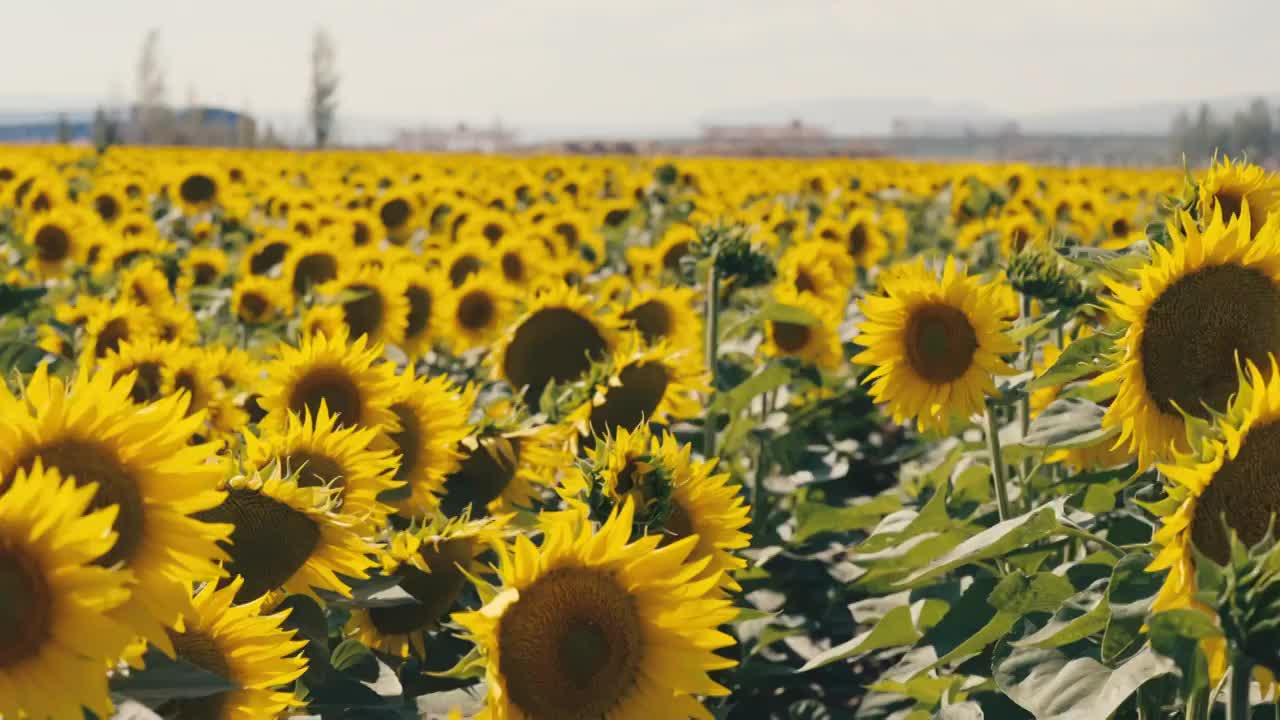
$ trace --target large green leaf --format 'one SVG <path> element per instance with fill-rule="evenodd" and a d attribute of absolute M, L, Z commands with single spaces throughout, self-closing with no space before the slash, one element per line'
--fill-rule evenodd
<path fill-rule="evenodd" d="M 821 323 L 820 319 L 802 308 L 795 306 L 771 301 L 760 309 L 757 317 L 761 322 L 773 321 L 808 326 L 817 325 Z"/>
<path fill-rule="evenodd" d="M 1035 448 L 1053 449 L 1085 447 L 1095 445 L 1117 435 L 1121 429 L 1117 426 L 1103 428 L 1101 422 L 1106 410 L 1096 403 L 1078 398 L 1058 398 L 1032 420 L 1028 434 L 1020 441 L 1023 446 Z"/>
<path fill-rule="evenodd" d="M 132 670 L 112 676 L 110 686 L 112 692 L 148 705 L 154 705 L 173 699 L 203 697 L 217 693 L 239 689 L 238 684 L 182 659 L 172 659 L 154 647 L 148 649 L 142 658 L 146 669 Z"/>
<path fill-rule="evenodd" d="M 1064 600 L 1049 621 L 1035 632 L 1011 643 L 1015 647 L 1055 648 L 1074 643 L 1103 630 L 1110 616 L 1105 590 L 1105 578 Z"/>
<path fill-rule="evenodd" d="M 1151 648 L 1156 652 L 1174 661 L 1180 672 L 1182 696 L 1187 698 L 1194 692 L 1208 689 L 1210 680 L 1207 659 L 1203 651 L 1201 642 L 1204 638 L 1217 636 L 1221 633 L 1212 616 L 1199 610 L 1191 609 L 1176 609 L 1155 614 L 1149 618 L 1148 631 Z"/>
<path fill-rule="evenodd" d="M 836 507 L 818 502 L 802 502 L 797 505 L 794 511 L 796 526 L 793 542 L 801 543 L 818 534 L 826 532 L 845 532 L 853 530 L 865 530 L 874 526 L 886 515 L 902 507 L 902 501 L 894 495 L 884 494 L 847 507 Z"/>
<path fill-rule="evenodd" d="M 1051 367 L 1031 382 L 1028 387 L 1032 390 L 1057 386 L 1108 369 L 1109 362 L 1105 356 L 1114 346 L 1114 340 L 1107 335 L 1097 334 L 1076 339 L 1064 350 Z"/>
<path fill-rule="evenodd" d="M 1147 647 L 1113 670 L 1090 656 L 1072 657 L 1057 649 L 1033 648 L 1016 648 L 1004 645 L 997 649 L 994 665 L 994 677 L 1002 691 L 1040 720 L 1099 720 L 1110 717 L 1141 685 L 1174 669 L 1172 661 L 1157 655 Z"/>
<path fill-rule="evenodd" d="M 1109 663 L 1120 657 L 1142 640 L 1141 630 L 1146 621 L 1152 602 L 1164 579 L 1164 574 L 1147 572 L 1146 568 L 1152 560 L 1150 555 L 1143 553 L 1134 553 L 1122 558 L 1114 567 L 1107 593 L 1110 615 L 1104 632 L 1101 650 L 1102 661 Z"/>
<path fill-rule="evenodd" d="M 708 409 L 708 413 L 725 413 L 735 416 L 747 410 L 754 398 L 764 393 L 786 385 L 791 380 L 791 371 L 782 363 L 773 363 L 760 372 L 753 375 L 732 389 L 718 394 Z"/>
<path fill-rule="evenodd" d="M 921 637 L 922 633 L 937 623 L 948 610 L 948 604 L 942 600 L 931 598 L 924 598 L 908 606 L 900 606 L 890 611 L 871 628 L 850 640 L 820 653 L 809 660 L 798 672 L 805 672 L 841 660 L 885 648 L 911 644 Z"/>
<path fill-rule="evenodd" d="M 1063 507 L 1060 500 L 1051 504 L 999 523 L 969 538 L 923 568 L 907 576 L 900 584 L 908 585 L 932 578 L 964 565 L 1001 556 L 1053 534 L 1063 528 L 1060 516 Z"/>

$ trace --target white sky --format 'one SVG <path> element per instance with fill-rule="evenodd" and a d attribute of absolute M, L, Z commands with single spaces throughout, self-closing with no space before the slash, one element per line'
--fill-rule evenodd
<path fill-rule="evenodd" d="M 260 111 L 298 113 L 304 106 L 311 32 L 325 26 L 337 40 L 341 112 L 388 118 L 487 121 L 497 115 L 517 126 L 628 127 L 685 125 L 712 111 L 819 97 L 910 96 L 974 103 L 1013 113 L 1280 91 L 1280 0 L 560 0 L 4 0 L 0 100 L 6 97 L 133 97 L 135 64 L 146 28 L 160 27 L 171 101 L 184 102 L 191 90 L 200 102 Z"/>

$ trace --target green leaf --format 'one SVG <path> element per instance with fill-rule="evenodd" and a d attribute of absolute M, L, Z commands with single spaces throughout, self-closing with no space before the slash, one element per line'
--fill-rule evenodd
<path fill-rule="evenodd" d="M 374 677 L 377 671 L 376 661 L 370 649 L 362 643 L 352 637 L 339 643 L 334 649 L 330 658 L 330 664 L 337 670 L 349 672 L 370 662 L 374 662 Z"/>
<path fill-rule="evenodd" d="M 1104 485 L 1092 485 L 1087 488 L 1081 507 L 1087 512 L 1097 514 L 1108 512 L 1114 509 L 1116 505 L 1116 492 Z"/>
<path fill-rule="evenodd" d="M 1055 648 L 1074 643 L 1103 630 L 1111 614 L 1104 589 L 1105 580 L 1100 580 L 1089 588 L 1073 595 L 1065 600 L 1046 624 L 1031 634 L 1011 643 L 1015 647 Z"/>
<path fill-rule="evenodd" d="M 754 398 L 764 393 L 786 385 L 791 380 L 791 374 L 787 367 L 780 363 L 773 363 L 760 372 L 752 376 L 733 389 L 716 395 L 715 399 L 706 412 L 711 413 L 725 413 L 736 416 L 746 410 Z"/>
<path fill-rule="evenodd" d="M 985 715 L 982 708 L 978 703 L 970 701 L 966 701 L 960 703 L 949 705 L 940 709 L 933 717 L 933 720 L 985 720 Z"/>
<path fill-rule="evenodd" d="M 913 515 L 909 510 L 893 513 L 882 519 L 869 537 L 853 549 L 854 554 L 874 553 L 899 544 L 904 541 L 925 533 L 943 530 L 955 526 L 958 522 L 949 516 L 946 505 L 946 492 L 936 492 L 919 512 Z"/>
<path fill-rule="evenodd" d="M 5 283 L 0 283 L 0 316 L 18 312 L 24 313 L 49 291 L 47 287 L 41 287 L 19 288 Z"/>
<path fill-rule="evenodd" d="M 110 688 L 112 692 L 149 705 L 157 704 L 171 699 L 203 697 L 217 693 L 237 690 L 240 686 L 229 680 L 182 659 L 172 659 L 152 646 L 143 656 L 144 669 L 113 676 L 110 680 Z"/>
<path fill-rule="evenodd" d="M 805 310 L 798 307 L 771 301 L 761 308 L 757 316 L 761 322 L 772 321 L 808 326 L 819 325 L 822 320 Z"/>
<path fill-rule="evenodd" d="M 1114 346 L 1114 340 L 1107 335 L 1097 334 L 1075 339 L 1045 372 L 1030 383 L 1029 389 L 1034 390 L 1059 386 L 1086 376 L 1109 369 L 1110 363 L 1106 355 Z"/>
<path fill-rule="evenodd" d="M 1006 334 L 1010 340 L 1016 343 L 1020 343 L 1025 339 L 1033 335 L 1049 325 L 1056 318 L 1055 314 L 1048 314 L 1032 322 L 1028 322 L 1024 319 L 1019 319 L 1016 326 L 1008 331 Z"/>
<path fill-rule="evenodd" d="M 1102 427 L 1102 419 L 1106 410 L 1096 403 L 1077 398 L 1060 398 L 1054 401 L 1032 420 L 1028 434 L 1019 443 L 1027 447 L 1049 449 L 1079 448 L 1095 445 L 1117 435 L 1120 430 L 1119 426 Z"/>
<path fill-rule="evenodd" d="M 14 340 L 15 341 L 0 341 L 0 371 L 7 375 L 15 371 L 25 374 L 32 373 L 46 357 L 52 357 L 51 355 L 34 343 Z"/>
<path fill-rule="evenodd" d="M 1062 602 L 1073 594 L 1074 589 L 1069 581 L 1063 577 L 1047 572 L 1037 573 L 1029 577 L 1018 572 L 1005 576 L 991 593 L 987 601 L 998 610 L 1021 615 L 1036 612 L 1050 612 L 1056 609 Z"/>
<path fill-rule="evenodd" d="M 908 585 L 932 578 L 964 565 L 1001 556 L 1013 550 L 1025 547 L 1038 540 L 1054 533 L 1063 527 L 1059 517 L 1061 510 L 1061 500 L 1017 517 L 999 523 L 969 538 L 927 566 L 906 577 L 899 585 Z"/>
<path fill-rule="evenodd" d="M 996 586 L 996 580 L 988 577 L 979 577 L 974 579 L 956 602 L 952 603 L 946 615 L 920 639 L 919 646 L 931 646 L 938 657 L 943 657 L 962 645 L 965 641 L 992 619 L 997 611 L 986 600 Z"/>
<path fill-rule="evenodd" d="M 845 532 L 853 530 L 865 530 L 871 528 L 886 515 L 901 508 L 903 503 L 897 496 L 884 494 L 860 503 L 845 507 L 836 507 L 817 502 L 800 502 L 794 509 L 796 529 L 792 542 L 801 543 L 818 534 L 825 532 Z"/>
<path fill-rule="evenodd" d="M 1185 697 L 1198 690 L 1207 689 L 1209 685 L 1208 661 L 1201 647 L 1201 639 L 1219 635 L 1220 631 L 1211 616 L 1204 612 L 1192 609 L 1176 609 L 1155 614 L 1148 620 L 1148 632 L 1151 648 L 1157 653 L 1174 661 L 1180 671 L 1182 692 Z"/>
<path fill-rule="evenodd" d="M 1006 645 L 997 649 L 994 665 L 994 678 L 1003 692 L 1038 718 L 1052 718 L 1056 720 L 1097 720 L 1110 717 L 1141 685 L 1174 669 L 1172 662 L 1144 649 L 1115 669 L 1110 668 L 1091 657 L 1071 657 L 1057 649 L 1015 648 Z"/>
<path fill-rule="evenodd" d="M 848 641 L 822 652 L 810 659 L 798 672 L 806 672 L 847 658 L 885 648 L 910 644 L 921 638 L 922 634 L 938 622 L 948 610 L 948 604 L 940 599 L 926 598 L 907 606 L 900 606 L 891 610 L 870 629 Z"/>
<path fill-rule="evenodd" d="M 1110 664 L 1142 640 L 1141 629 L 1146 620 L 1152 603 L 1164 580 L 1164 574 L 1147 572 L 1146 568 L 1153 558 L 1145 553 L 1135 553 L 1126 556 L 1119 561 L 1113 570 L 1107 593 L 1110 615 L 1105 629 L 1101 650 L 1101 660 Z"/>
<path fill-rule="evenodd" d="M 472 647 L 470 651 L 460 659 L 453 667 L 441 672 L 429 672 L 425 674 L 437 677 L 459 679 L 479 679 L 485 676 L 487 664 L 478 647 Z"/>

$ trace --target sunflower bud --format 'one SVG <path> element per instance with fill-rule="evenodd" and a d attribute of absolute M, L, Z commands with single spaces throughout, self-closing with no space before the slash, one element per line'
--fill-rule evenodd
<path fill-rule="evenodd" d="M 747 239 L 745 229 L 741 226 L 713 226 L 700 231 L 701 241 L 697 256 L 714 258 L 715 265 L 722 282 L 732 281 L 734 287 L 741 288 L 758 287 L 772 282 L 777 274 L 776 266 L 769 256 Z"/>
<path fill-rule="evenodd" d="M 1232 531 L 1230 537 L 1231 557 L 1227 564 L 1220 568 L 1221 581 L 1213 584 L 1217 587 L 1212 598 L 1225 636 L 1235 650 L 1247 656 L 1253 663 L 1280 674 L 1280 550 L 1269 530 L 1265 537 L 1253 547 L 1246 547 Z M 1212 562 L 1203 558 L 1201 562 Z"/>
<path fill-rule="evenodd" d="M 1090 295 L 1075 275 L 1071 273 L 1057 257 L 1049 251 L 1037 248 L 1029 248 L 1014 256 L 1009 263 L 1008 272 L 1012 285 L 1019 293 L 1072 308 L 1089 301 Z"/>

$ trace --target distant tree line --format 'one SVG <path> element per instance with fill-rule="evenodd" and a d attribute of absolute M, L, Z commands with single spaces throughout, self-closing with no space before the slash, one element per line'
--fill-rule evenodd
<path fill-rule="evenodd" d="M 1264 98 L 1256 98 L 1244 111 L 1238 111 L 1230 118 L 1217 118 L 1207 104 L 1202 103 L 1193 115 L 1185 110 L 1178 113 L 1172 120 L 1170 131 L 1171 146 L 1175 156 L 1185 156 L 1189 165 L 1196 166 L 1207 164 L 1215 153 L 1236 157 L 1248 157 L 1250 161 L 1261 163 L 1274 163 L 1280 159 L 1280 115 Z"/>

